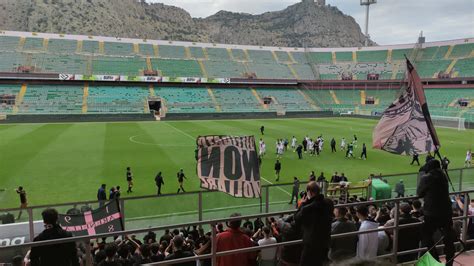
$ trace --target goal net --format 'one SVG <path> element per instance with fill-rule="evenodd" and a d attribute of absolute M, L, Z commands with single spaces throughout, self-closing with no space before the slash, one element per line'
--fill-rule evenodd
<path fill-rule="evenodd" d="M 431 116 L 432 121 L 434 125 L 439 127 L 456 128 L 459 130 L 465 130 L 465 118 L 459 117 L 438 116 Z"/>

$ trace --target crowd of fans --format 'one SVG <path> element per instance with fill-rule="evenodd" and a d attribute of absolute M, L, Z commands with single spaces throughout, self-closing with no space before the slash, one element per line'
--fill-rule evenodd
<path fill-rule="evenodd" d="M 342 207 L 337 200 L 325 198 L 316 182 L 310 182 L 301 196 L 298 209 L 294 214 L 280 217 L 268 217 L 263 220 L 259 218 L 254 221 L 242 221 L 237 213 L 230 216 L 228 223 L 216 225 L 217 236 L 215 245 L 217 252 L 272 244 L 302 239 L 302 244 L 265 248 L 257 252 L 249 252 L 217 257 L 217 266 L 276 265 L 286 266 L 301 265 L 326 265 L 332 263 L 336 265 L 365 265 L 364 261 L 373 261 L 377 256 L 390 253 L 394 248 L 400 252 L 421 247 L 431 247 L 440 239 L 444 238 L 445 247 L 444 252 L 449 260 L 454 254 L 454 247 L 451 243 L 461 235 L 463 221 L 450 219 L 461 215 L 466 207 L 470 214 L 474 214 L 474 199 L 468 203 L 464 197 L 449 198 L 447 182 L 442 175 L 435 176 L 440 167 L 436 161 L 428 164 L 427 175 L 421 179 L 417 194 L 422 197 L 424 204 L 419 200 L 402 201 L 398 206 L 391 202 L 381 205 L 353 195 L 343 200 L 351 207 Z M 166 231 L 158 238 L 154 232 L 148 232 L 141 241 L 135 236 L 118 236 L 113 239 L 99 239 L 91 243 L 94 265 L 112 265 L 129 266 L 209 254 L 212 248 L 211 229 L 193 227 Z M 85 265 L 85 247 L 68 243 L 54 246 L 33 247 L 19 265 Z M 43 212 L 45 229 L 34 241 L 70 237 L 57 223 L 58 215 L 54 209 L 48 209 Z M 413 253 L 396 256 L 398 263 L 416 260 L 420 254 Z M 211 259 L 204 259 L 196 262 L 196 260 L 173 265 L 211 265 Z M 398 241 L 394 241 L 394 228 L 396 216 L 400 225 L 415 225 L 398 229 Z M 469 219 L 467 231 L 469 239 L 474 239 L 474 219 Z M 332 235 L 366 231 L 373 230 L 363 234 L 330 238 Z M 436 248 L 429 251 L 438 259 Z M 383 261 L 380 265 L 390 265 L 391 262 Z"/>

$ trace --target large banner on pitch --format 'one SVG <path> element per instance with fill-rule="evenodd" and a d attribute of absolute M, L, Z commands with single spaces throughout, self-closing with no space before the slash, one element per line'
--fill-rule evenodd
<path fill-rule="evenodd" d="M 123 223 L 118 200 L 114 200 L 97 209 L 74 215 L 60 214 L 59 217 L 59 223 L 63 229 L 73 234 L 73 236 L 80 236 L 101 234 L 119 231 L 123 231 Z"/>
<path fill-rule="evenodd" d="M 197 138 L 197 173 L 201 183 L 201 188 L 212 190 L 216 190 L 224 192 L 235 197 L 256 198 L 260 198 L 260 177 L 258 157 L 256 149 L 254 136 L 245 136 L 241 137 L 227 136 L 201 136 Z"/>

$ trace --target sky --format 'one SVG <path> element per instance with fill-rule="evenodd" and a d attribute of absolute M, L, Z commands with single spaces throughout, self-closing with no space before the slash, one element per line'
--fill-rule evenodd
<path fill-rule="evenodd" d="M 474 0 L 386 0 L 377 0 L 378 4 L 371 5 L 370 10 L 369 34 L 374 41 L 381 45 L 412 43 L 416 42 L 419 34 L 422 30 L 427 42 L 474 37 Z M 221 10 L 259 14 L 269 11 L 281 10 L 288 6 L 301 1 L 295 0 L 179 0 L 147 0 L 151 2 L 158 2 L 183 8 L 194 17 L 207 17 Z M 326 0 L 326 4 L 338 7 L 342 12 L 355 18 L 363 32 L 365 25 L 365 7 L 360 6 L 360 0 Z"/>

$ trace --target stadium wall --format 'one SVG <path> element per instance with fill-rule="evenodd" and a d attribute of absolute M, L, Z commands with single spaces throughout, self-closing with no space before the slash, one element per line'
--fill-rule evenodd
<path fill-rule="evenodd" d="M 9 123 L 51 123 L 74 122 L 109 122 L 150 121 L 155 121 L 155 117 L 151 114 L 65 114 L 45 115 L 40 114 L 36 115 L 8 115 L 6 120 L 0 120 L 0 123 L 6 124 Z"/>
<path fill-rule="evenodd" d="M 259 112 L 237 113 L 169 113 L 165 115 L 167 116 L 160 119 L 162 120 L 208 120 L 231 119 L 268 119 L 277 118 L 281 119 L 288 118 L 312 118 L 329 117 L 334 116 L 333 111 L 315 111 L 305 112 L 287 112 L 283 115 L 278 115 L 277 112 Z"/>

